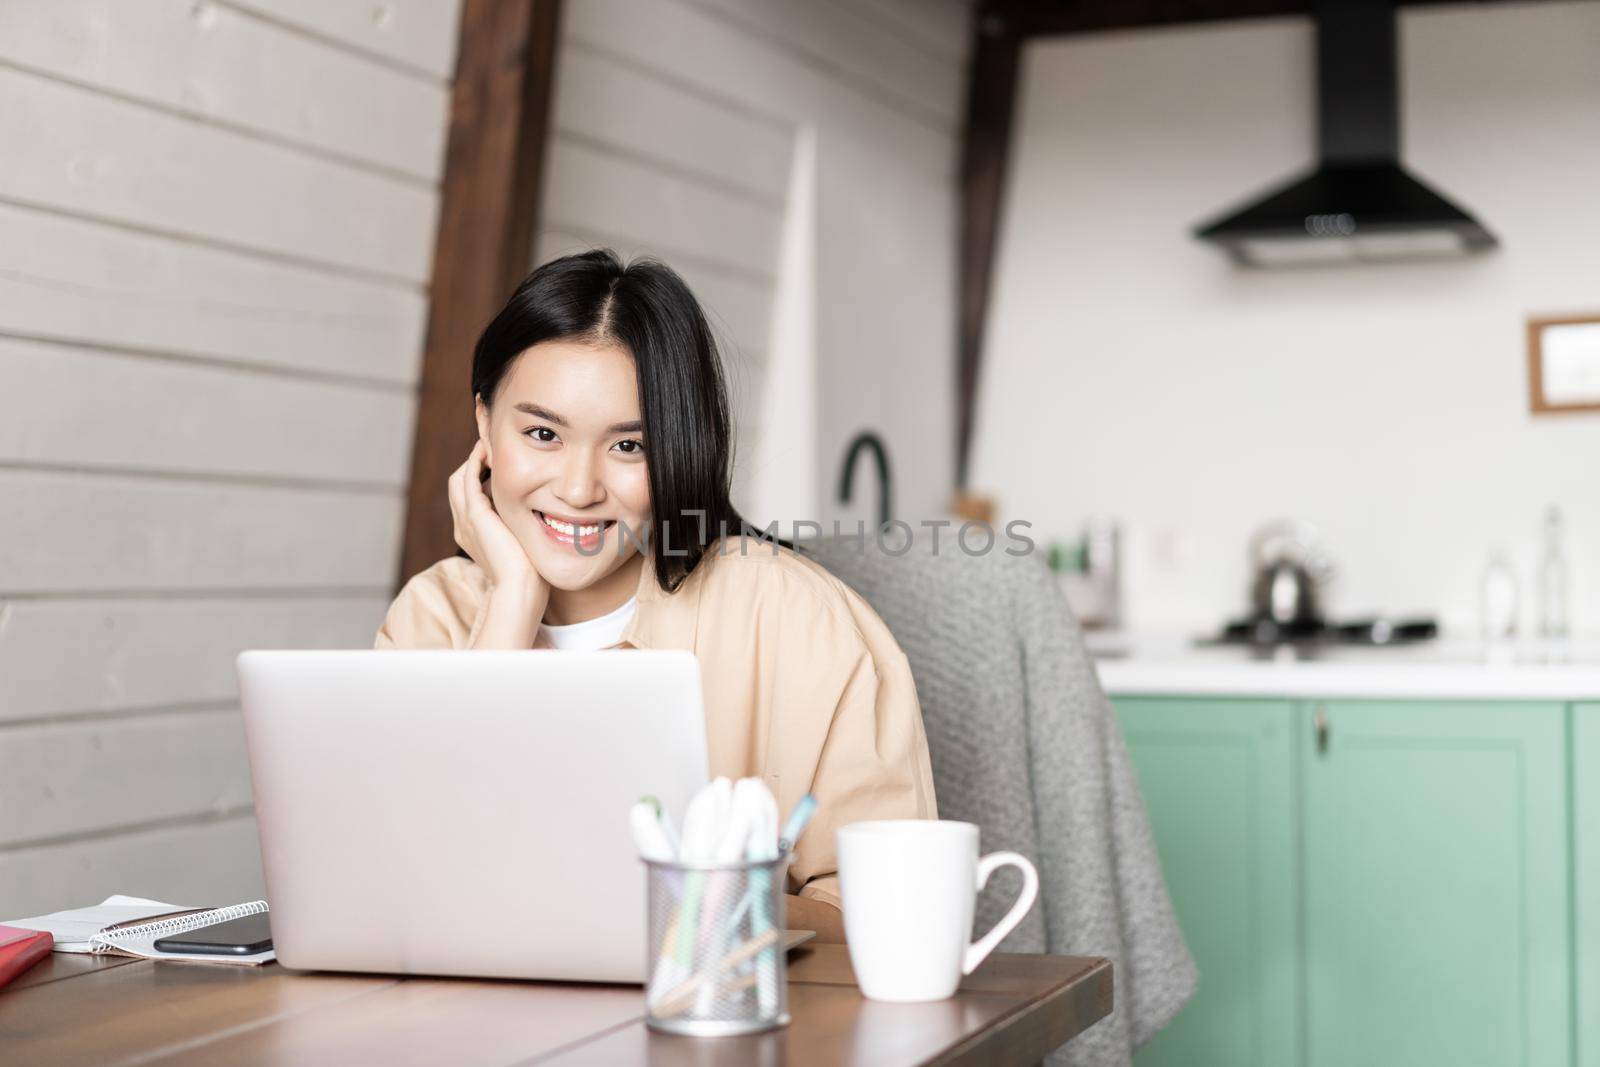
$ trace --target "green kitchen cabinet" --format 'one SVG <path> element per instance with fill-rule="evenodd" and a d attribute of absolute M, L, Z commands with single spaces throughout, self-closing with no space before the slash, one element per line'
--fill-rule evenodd
<path fill-rule="evenodd" d="M 1600 703 L 1581 703 L 1572 707 L 1573 881 L 1575 1011 L 1577 1067 L 1600 1067 Z"/>
<path fill-rule="evenodd" d="M 1600 1067 L 1600 704 L 1471 700 L 1255 700 L 1197 697 L 1115 698 L 1177 915 L 1201 974 L 1197 994 L 1167 1029 L 1136 1055 L 1136 1065 L 1272 1065 L 1276 1067 L 1507 1067 Z"/>
<path fill-rule="evenodd" d="M 1554 703 L 1375 701 L 1308 702 L 1304 710 L 1303 808 L 1306 1067 L 1394 1064 L 1409 1067 L 1563 1067 L 1571 1063 L 1565 707 Z"/>
<path fill-rule="evenodd" d="M 1115 703 L 1147 807 L 1177 917 L 1201 975 L 1197 993 L 1177 1018 L 1136 1056 L 1137 1067 L 1279 1067 L 1299 1061 L 1299 1027 L 1294 705 L 1286 701 L 1118 698 Z"/>

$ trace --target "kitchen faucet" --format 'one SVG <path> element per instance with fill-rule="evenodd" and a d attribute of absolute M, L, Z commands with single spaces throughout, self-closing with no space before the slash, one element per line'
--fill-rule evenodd
<path fill-rule="evenodd" d="M 843 505 L 850 502 L 852 491 L 853 473 L 859 453 L 869 451 L 873 454 L 878 474 L 879 487 L 877 528 L 881 529 L 891 518 L 891 496 L 889 463 L 885 447 L 879 436 L 870 431 L 862 431 L 853 438 L 846 452 L 841 472 L 838 496 L 838 502 Z"/>

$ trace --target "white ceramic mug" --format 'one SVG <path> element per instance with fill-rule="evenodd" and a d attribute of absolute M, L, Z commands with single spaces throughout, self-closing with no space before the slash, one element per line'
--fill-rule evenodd
<path fill-rule="evenodd" d="M 889 820 L 852 823 L 837 831 L 837 851 L 846 938 L 857 981 L 864 995 L 875 1000 L 908 1002 L 939 1000 L 952 996 L 962 976 L 971 973 L 1028 912 L 1037 897 L 1038 875 L 1030 861 L 1015 852 L 997 852 L 978 858 L 979 830 L 971 823 L 939 820 Z M 978 941 L 969 945 L 976 897 L 994 870 L 1007 864 L 1021 869 L 1024 879 L 1021 895 L 1006 916 Z"/>

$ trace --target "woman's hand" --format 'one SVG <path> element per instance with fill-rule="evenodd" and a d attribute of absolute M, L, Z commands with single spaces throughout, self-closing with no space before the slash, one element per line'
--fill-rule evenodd
<path fill-rule="evenodd" d="M 530 649 L 548 603 L 549 587 L 509 528 L 495 510 L 482 476 L 485 447 L 480 439 L 464 464 L 449 479 L 449 497 L 453 514 L 455 540 L 485 572 L 492 586 L 485 616 L 470 647 L 477 649 Z"/>
<path fill-rule="evenodd" d="M 465 462 L 450 477 L 448 490 L 453 519 L 453 535 L 456 542 L 485 572 L 493 587 L 516 586 L 530 589 L 544 582 L 531 560 L 507 525 L 495 510 L 487 485 L 483 481 L 485 446 L 480 438 Z"/>

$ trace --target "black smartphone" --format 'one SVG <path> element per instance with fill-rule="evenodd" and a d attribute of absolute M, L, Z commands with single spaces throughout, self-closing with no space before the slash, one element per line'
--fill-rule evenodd
<path fill-rule="evenodd" d="M 242 917 L 175 936 L 156 940 L 153 945 L 156 951 L 195 954 L 248 955 L 271 949 L 272 944 L 267 913 L 261 913 Z"/>

